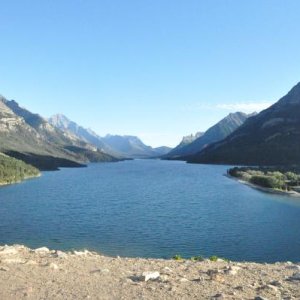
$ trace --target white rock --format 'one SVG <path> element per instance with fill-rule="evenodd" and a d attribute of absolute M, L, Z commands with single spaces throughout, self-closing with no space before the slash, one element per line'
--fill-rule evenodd
<path fill-rule="evenodd" d="M 230 266 L 225 272 L 230 275 L 236 275 L 241 268 L 237 266 Z"/>
<path fill-rule="evenodd" d="M 46 247 L 40 247 L 42 248 L 38 248 L 33 251 L 36 253 L 48 253 L 51 251 Z"/>
<path fill-rule="evenodd" d="M 100 269 L 99 271 L 104 274 L 106 274 L 110 273 L 110 270 L 108 269 Z"/>
<path fill-rule="evenodd" d="M 92 255 L 92 253 L 90 251 L 86 250 L 82 251 L 73 251 L 73 253 L 77 256 L 85 256 Z"/>
<path fill-rule="evenodd" d="M 55 255 L 60 258 L 66 258 L 67 256 L 67 254 L 65 252 L 61 251 L 60 252 L 59 250 L 55 252 Z"/>
<path fill-rule="evenodd" d="M 54 270 L 58 270 L 59 269 L 58 265 L 54 263 L 50 263 L 49 266 L 50 268 Z"/>
<path fill-rule="evenodd" d="M 147 271 L 149 272 L 143 272 L 141 278 L 141 280 L 147 282 L 145 281 L 151 280 L 155 280 L 159 278 L 160 277 L 160 273 L 156 271 L 155 272 L 151 272 Z"/>
<path fill-rule="evenodd" d="M 185 282 L 189 282 L 190 281 L 186 278 L 182 278 L 181 277 L 180 282 L 185 283 Z"/>

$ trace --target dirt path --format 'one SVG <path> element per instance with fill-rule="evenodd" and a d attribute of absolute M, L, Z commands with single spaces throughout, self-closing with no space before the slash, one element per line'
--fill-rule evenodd
<path fill-rule="evenodd" d="M 6 300 L 15 299 L 166 299 L 287 299 L 300 299 L 300 264 L 287 263 L 264 264 L 227 262 L 220 260 L 216 262 L 206 261 L 200 262 L 188 260 L 181 261 L 132 258 L 117 258 L 102 256 L 88 251 L 67 253 L 59 251 L 50 251 L 46 248 L 32 250 L 23 246 L 16 245 L 0 247 L 0 299 Z"/>

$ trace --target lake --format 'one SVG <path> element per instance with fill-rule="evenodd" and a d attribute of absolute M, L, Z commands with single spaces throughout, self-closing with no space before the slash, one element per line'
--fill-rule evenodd
<path fill-rule="evenodd" d="M 233 260 L 266 262 L 285 261 L 300 261 L 300 200 L 282 196 L 263 193 L 224 176 L 228 166 L 200 165 L 174 161 L 146 160 L 135 160 L 115 163 L 91 164 L 86 168 L 65 169 L 55 172 L 44 172 L 41 177 L 18 184 L 0 188 L 0 244 L 24 244 L 30 247 L 46 246 L 50 248 L 66 250 L 87 248 L 109 255 L 169 258 L 176 254 L 186 257 L 198 255 L 207 256 L 215 255 Z"/>

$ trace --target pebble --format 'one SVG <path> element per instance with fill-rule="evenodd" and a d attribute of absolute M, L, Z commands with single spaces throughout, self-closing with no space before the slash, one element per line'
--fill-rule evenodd
<path fill-rule="evenodd" d="M 155 280 L 159 278 L 160 277 L 160 273 L 156 271 L 154 272 L 143 272 L 141 277 L 141 281 L 143 281 L 147 282 L 149 280 Z"/>
<path fill-rule="evenodd" d="M 160 277 L 160 281 L 166 283 L 164 282 L 168 282 L 169 277 L 166 275 L 161 275 Z"/>
<path fill-rule="evenodd" d="M 277 287 L 273 285 L 269 284 L 265 286 L 267 287 L 265 288 L 270 289 L 276 292 L 278 291 L 278 287 Z"/>
<path fill-rule="evenodd" d="M 4 266 L 1 266 L 0 269 L 0 271 L 9 271 L 9 268 Z"/>
<path fill-rule="evenodd" d="M 253 299 L 256 300 L 269 300 L 269 299 L 264 297 L 258 296 L 257 296 Z"/>
<path fill-rule="evenodd" d="M 108 269 L 103 269 L 102 268 L 101 273 L 109 273 L 111 271 Z"/>
<path fill-rule="evenodd" d="M 59 268 L 59 266 L 58 265 L 54 263 L 50 263 L 48 266 L 52 269 L 54 270 L 58 270 Z"/>
<path fill-rule="evenodd" d="M 279 287 L 282 286 L 282 282 L 280 281 L 275 281 L 277 280 L 270 282 L 269 284 L 273 286 Z"/>

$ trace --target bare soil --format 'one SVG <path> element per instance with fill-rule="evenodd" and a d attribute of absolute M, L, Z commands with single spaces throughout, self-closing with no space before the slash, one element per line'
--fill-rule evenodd
<path fill-rule="evenodd" d="M 229 262 L 222 260 L 214 262 L 207 260 L 201 262 L 188 260 L 173 260 L 107 257 L 93 252 L 85 251 L 63 252 L 41 248 L 33 250 L 19 245 L 0 247 L 0 299 L 6 300 L 15 299 L 166 299 L 288 299 L 300 299 L 300 264 L 288 262 L 282 263 L 268 264 Z M 145 281 L 145 272 L 154 272 L 149 274 L 155 278 Z"/>

